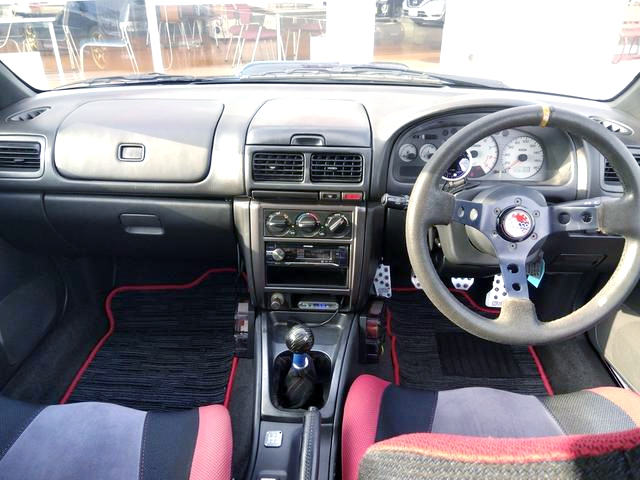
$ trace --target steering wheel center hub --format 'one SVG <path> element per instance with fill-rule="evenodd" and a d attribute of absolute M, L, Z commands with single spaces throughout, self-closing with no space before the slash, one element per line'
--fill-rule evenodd
<path fill-rule="evenodd" d="M 509 241 L 518 242 L 525 240 L 534 232 L 535 225 L 533 216 L 525 209 L 521 207 L 513 207 L 505 210 L 498 218 L 498 231 L 503 238 Z"/>

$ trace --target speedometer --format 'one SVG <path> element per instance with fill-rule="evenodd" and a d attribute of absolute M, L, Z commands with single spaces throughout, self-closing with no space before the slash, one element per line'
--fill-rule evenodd
<path fill-rule="evenodd" d="M 507 144 L 502 153 L 502 166 L 505 172 L 514 178 L 523 179 L 529 178 L 539 172 L 542 167 L 544 160 L 544 154 L 543 149 L 539 142 L 530 136 L 521 136 L 514 139 Z"/>
<path fill-rule="evenodd" d="M 471 169 L 468 177 L 475 178 L 483 176 L 491 172 L 494 168 L 497 162 L 498 156 L 498 147 L 496 141 L 491 137 L 486 137 L 476 143 L 467 150 L 467 152 L 471 161 Z"/>

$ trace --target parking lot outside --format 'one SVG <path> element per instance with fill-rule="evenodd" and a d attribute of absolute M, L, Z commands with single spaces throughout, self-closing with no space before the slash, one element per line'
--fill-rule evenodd
<path fill-rule="evenodd" d="M 54 88 L 60 85 L 97 77 L 157 71 L 152 56 L 152 38 L 147 25 L 148 11 L 144 0 L 87 0 L 78 2 L 4 5 L 0 30 L 0 59 L 14 69 L 26 68 L 35 75 L 23 77 L 34 78 L 34 86 L 41 88 Z M 165 0 L 160 0 L 155 9 L 162 65 L 165 73 L 203 76 L 216 75 L 234 75 L 251 60 L 295 59 L 312 61 L 326 31 L 326 16 L 321 12 L 326 2 L 306 4 L 274 3 L 219 5 L 191 5 L 181 0 L 179 6 L 171 5 Z M 437 71 L 440 63 L 443 32 L 447 27 L 444 1 L 437 0 L 443 9 L 443 16 L 436 18 L 417 17 L 420 0 L 407 0 L 402 4 L 394 0 L 371 0 L 371 11 L 366 13 L 375 24 L 373 61 L 401 62 L 411 68 L 428 71 Z M 621 28 L 618 49 L 611 54 L 611 64 L 635 64 L 631 69 L 637 72 L 640 55 L 640 7 L 631 1 Z M 260 35 L 238 34 L 238 26 L 247 24 L 261 25 Z M 51 18 L 59 55 L 56 59 L 49 23 L 42 20 Z M 279 11 L 283 13 L 275 18 L 271 13 Z M 105 25 L 104 17 L 112 19 Z M 280 39 L 274 36 L 278 29 Z"/>

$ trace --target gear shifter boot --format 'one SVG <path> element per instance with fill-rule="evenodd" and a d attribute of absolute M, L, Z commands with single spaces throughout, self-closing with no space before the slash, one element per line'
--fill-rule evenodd
<path fill-rule="evenodd" d="M 316 387 L 317 379 L 314 363 L 312 358 L 308 353 L 312 348 L 314 341 L 313 333 L 309 327 L 305 325 L 296 325 L 288 331 L 285 339 L 287 347 L 292 354 L 292 364 L 285 378 L 285 393 L 287 400 L 288 408 L 304 408 L 311 399 Z"/>

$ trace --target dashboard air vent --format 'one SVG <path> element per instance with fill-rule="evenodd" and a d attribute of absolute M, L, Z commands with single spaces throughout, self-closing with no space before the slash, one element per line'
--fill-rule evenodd
<path fill-rule="evenodd" d="M 32 109 L 15 114 L 7 118 L 7 122 L 22 122 L 34 119 L 49 109 L 49 107 L 42 107 L 40 108 Z"/>
<path fill-rule="evenodd" d="M 253 154 L 252 165 L 252 176 L 255 181 L 301 182 L 304 178 L 304 156 L 299 153 L 274 152 L 274 153 L 257 152 Z"/>
<path fill-rule="evenodd" d="M 311 155 L 311 182 L 318 182 L 351 183 L 358 183 L 362 181 L 363 167 L 363 157 L 359 154 L 323 153 L 315 153 Z"/>
<path fill-rule="evenodd" d="M 35 172 L 39 170 L 41 165 L 41 144 L 37 142 L 25 141 L 0 141 L 0 172 Z"/>
<path fill-rule="evenodd" d="M 591 116 L 590 118 L 604 126 L 606 129 L 616 134 L 625 135 L 631 135 L 633 132 L 631 128 L 619 122 L 595 116 Z"/>
<path fill-rule="evenodd" d="M 616 185 L 621 183 L 618 176 L 614 169 L 606 159 L 605 163 L 603 175 L 603 180 L 605 184 L 612 184 Z M 640 165 L 640 149 L 630 149 L 631 153 Z"/>

